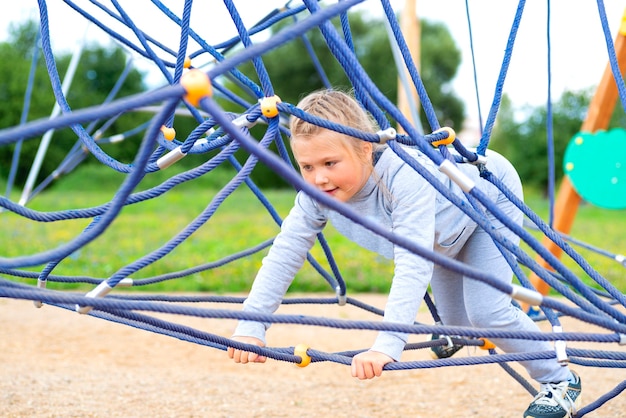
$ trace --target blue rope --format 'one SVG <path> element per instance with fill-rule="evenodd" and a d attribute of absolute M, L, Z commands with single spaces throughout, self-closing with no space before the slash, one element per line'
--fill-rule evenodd
<path fill-rule="evenodd" d="M 500 104 L 503 92 L 503 87 L 510 62 L 514 44 L 525 4 L 525 0 L 520 0 L 506 46 L 505 54 L 497 82 L 494 97 L 487 120 L 486 125 L 484 129 L 476 152 L 481 155 L 485 155 L 485 154 Z"/>
<path fill-rule="evenodd" d="M 24 257 L 0 258 L 0 275 L 59 282 L 118 285 L 123 279 L 164 257 L 207 222 L 226 198 L 245 183 L 279 226 L 282 219 L 248 174 L 261 161 L 296 188 L 389 241 L 438 264 L 511 295 L 514 286 L 498 282 L 498 278 L 431 251 L 415 246 L 409 238 L 398 236 L 320 192 L 302 180 L 291 163 L 282 134 L 289 135 L 280 118 L 263 118 L 257 98 L 275 94 L 261 57 L 266 52 L 292 40 L 303 40 L 324 83 L 329 84 L 306 36 L 306 31 L 319 27 L 330 51 L 346 72 L 360 103 L 373 115 L 382 130 L 388 128 L 394 120 L 407 132 L 388 143 L 391 149 L 489 234 L 523 286 L 532 287 L 519 265 L 527 266 L 576 306 L 545 296 L 542 301 L 543 318 L 556 325 L 564 315 L 601 327 L 613 333 L 525 333 L 419 324 L 407 325 L 361 321 L 344 321 L 295 315 L 266 315 L 172 305 L 172 302 L 208 302 L 243 303 L 243 298 L 187 297 L 160 295 L 115 295 L 101 299 L 25 286 L 0 278 L 0 296 L 39 301 L 70 310 L 76 305 L 94 307 L 89 315 L 223 350 L 230 345 L 283 361 L 300 362 L 292 348 L 250 346 L 133 311 L 272 322 L 428 334 L 455 335 L 454 343 L 470 346 L 483 344 L 478 338 L 521 338 L 546 341 L 590 341 L 608 343 L 620 342 L 626 332 L 626 315 L 612 305 L 626 306 L 624 296 L 566 244 L 565 238 L 545 224 L 481 165 L 477 165 L 482 176 L 495 185 L 594 279 L 605 291 L 590 288 L 553 257 L 522 227 L 514 224 L 476 187 L 467 194 L 468 203 L 450 193 L 435 177 L 409 157 L 400 144 L 416 147 L 435 163 L 476 161 L 478 154 L 484 155 L 495 119 L 512 50 L 525 2 L 521 0 L 512 26 L 491 110 L 476 153 L 466 149 L 457 138 L 452 145 L 460 155 L 453 155 L 447 147 L 432 148 L 431 142 L 448 137 L 446 133 L 421 135 L 375 85 L 357 61 L 347 13 L 359 0 L 347 0 L 322 8 L 314 0 L 305 0 L 303 7 L 275 9 L 249 29 L 245 27 L 233 0 L 224 1 L 240 35 L 215 47 L 207 44 L 190 26 L 192 0 L 186 0 L 180 18 L 158 0 L 151 0 L 161 13 L 180 26 L 180 40 L 177 53 L 141 31 L 115 0 L 113 11 L 94 0 L 90 1 L 106 14 L 130 29 L 136 36 L 138 44 L 110 31 L 106 25 L 68 0 L 67 4 L 128 48 L 155 63 L 170 84 L 164 88 L 114 101 L 131 61 L 102 105 L 73 112 L 65 100 L 50 44 L 46 3 L 39 0 L 43 54 L 54 92 L 64 114 L 54 120 L 36 121 L 0 131 L 0 145 L 16 143 L 49 130 L 71 126 L 80 139 L 59 166 L 59 171 L 70 170 L 84 158 L 80 147 L 86 147 L 100 162 L 129 175 L 110 202 L 97 207 L 55 212 L 38 212 L 12 203 L 8 198 L 0 198 L 0 207 L 41 223 L 72 219 L 92 219 L 83 232 L 69 243 L 51 251 Z M 52 272 L 60 262 L 103 232 L 124 207 L 163 195 L 176 186 L 206 174 L 227 161 L 238 172 L 195 219 L 168 242 L 106 278 L 53 276 Z M 121 164 L 100 149 L 91 134 L 99 120 L 106 119 L 97 136 L 109 128 L 119 115 L 156 103 L 164 103 L 150 123 L 120 135 L 124 137 L 145 132 L 133 164 Z M 497 363 L 532 394 L 534 389 L 510 367 L 506 362 L 554 358 L 555 352 L 500 354 L 490 349 L 490 356 L 389 364 L 387 370 Z M 198 107 L 209 115 L 208 119 L 183 100 L 186 92 L 180 84 L 185 56 L 197 57 L 208 53 L 217 61 L 207 72 L 216 96 L 202 99 Z M 177 148 L 186 155 L 220 151 L 204 163 L 143 192 L 132 193 L 145 175 L 161 169 L 155 164 L 162 154 Z M 317 236 L 333 274 L 327 273 L 309 253 L 306 259 L 339 294 L 336 298 L 294 298 L 283 303 L 335 304 L 346 298 L 346 303 L 379 315 L 385 312 L 346 296 L 347 288 L 323 233 Z M 383 8 L 431 127 L 439 128 L 439 122 L 409 52 L 389 1 L 382 0 Z M 271 239 L 224 258 L 187 269 L 132 281 L 133 286 L 144 286 L 205 271 L 261 251 L 272 243 Z M 624 368 L 625 353 L 567 348 L 571 363 L 592 367 Z M 371 142 L 380 142 L 379 136 L 316 118 L 288 103 L 279 103 L 278 110 L 316 125 Z M 556 273 L 544 269 L 519 247 L 508 241 L 489 224 L 482 206 L 555 267 Z M 160 131 L 161 125 L 172 126 L 176 108 L 182 102 L 199 125 L 185 138 L 166 141 Z M 313 362 L 330 361 L 348 365 L 357 352 L 327 353 L 308 349 Z M 253 44 L 250 37 L 291 16 L 296 22 L 262 43 Z M 248 128 L 236 127 L 231 121 L 243 115 L 252 124 L 267 123 L 267 129 L 260 143 L 250 137 Z M 597 1 L 614 72 L 617 65 L 606 22 L 602 0 Z M 261 87 L 237 70 L 237 66 L 252 60 Z M 242 108 L 242 115 L 222 111 L 215 100 L 218 96 Z M 233 93 L 217 80 L 224 76 L 253 99 L 247 100 Z M 443 339 L 407 345 L 406 349 L 420 349 L 447 344 Z M 623 391 L 623 385 L 587 407 L 590 411 Z M 552 141 L 549 59 L 548 72 L 548 141 Z M 241 147 L 250 154 L 242 166 L 232 154 Z M 424 299 L 436 323 L 439 317 L 433 302 L 427 293 Z M 336 16 L 340 17 L 343 38 L 328 20 Z M 186 54 L 190 37 L 200 45 L 199 51 Z M 617 84 L 623 104 L 626 90 L 620 76 Z M 174 63 L 158 57 L 157 49 L 174 58 Z M 548 2 L 548 49 L 550 54 L 550 6 Z M 15 269 L 43 265 L 40 272 Z M 296 15 L 308 9 L 311 15 L 299 21 Z M 278 156 L 267 149 L 272 142 L 276 145 Z M 472 48 L 469 8 L 466 4 Z M 241 42 L 242 50 L 233 50 Z"/>
<path fill-rule="evenodd" d="M 20 126 L 26 123 L 29 113 L 36 70 L 39 58 L 39 50 L 38 45 L 40 41 L 40 32 L 37 32 L 29 73 L 27 85 L 24 96 L 24 101 L 20 118 Z M 9 198 L 16 177 L 23 140 L 24 139 L 19 139 L 14 149 L 6 189 L 6 197 Z"/>

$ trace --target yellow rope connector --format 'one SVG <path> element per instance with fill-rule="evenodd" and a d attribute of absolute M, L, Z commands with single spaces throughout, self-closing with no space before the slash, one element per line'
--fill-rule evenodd
<path fill-rule="evenodd" d="M 432 146 L 437 147 L 441 145 L 449 145 L 453 143 L 456 138 L 456 136 L 455 132 L 452 128 L 448 127 L 443 127 L 433 132 L 434 133 L 444 132 L 448 132 L 448 137 L 440 140 L 435 141 L 431 142 Z"/>
<path fill-rule="evenodd" d="M 189 69 L 191 66 L 191 58 L 188 56 L 186 56 L 184 60 L 183 68 Z"/>
<path fill-rule="evenodd" d="M 300 363 L 295 363 L 299 367 L 305 367 L 309 365 L 311 361 L 311 357 L 307 354 L 307 351 L 309 347 L 302 343 L 297 345 L 294 348 L 294 354 L 295 356 L 299 356 L 301 359 Z"/>
<path fill-rule="evenodd" d="M 187 93 L 185 99 L 194 106 L 198 105 L 201 99 L 212 95 L 212 89 L 211 82 L 207 74 L 198 69 L 191 69 L 181 77 L 180 83 L 185 89 Z"/>
<path fill-rule="evenodd" d="M 169 141 L 171 141 L 175 138 L 176 134 L 176 133 L 175 129 L 170 127 L 166 127 L 164 124 L 161 128 L 161 130 L 165 139 Z"/>
<path fill-rule="evenodd" d="M 496 345 L 492 342 L 486 338 L 478 338 L 483 341 L 483 345 L 478 347 L 482 348 L 480 349 L 486 350 L 495 349 L 496 347 Z"/>
<path fill-rule="evenodd" d="M 259 101 L 261 109 L 263 115 L 269 118 L 272 118 L 278 115 L 279 111 L 277 105 L 279 103 L 281 103 L 281 99 L 277 95 L 273 95 L 275 96 L 261 98 Z"/>

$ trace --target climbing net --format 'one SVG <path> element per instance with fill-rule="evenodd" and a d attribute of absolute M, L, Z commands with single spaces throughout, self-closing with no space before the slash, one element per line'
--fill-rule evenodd
<path fill-rule="evenodd" d="M 290 1 L 250 28 L 244 27 L 235 1 L 224 1 L 240 35 L 236 40 L 212 46 L 198 36 L 190 26 L 192 0 L 185 0 L 181 17 L 169 10 L 163 2 L 152 0 L 156 9 L 179 26 L 181 43 L 177 51 L 170 50 L 136 26 L 116 0 L 110 9 L 94 1 L 107 17 L 126 25 L 137 38 L 129 39 L 107 29 L 107 25 L 69 0 L 64 2 L 130 50 L 153 62 L 169 82 L 165 87 L 83 109 L 70 109 L 51 49 L 46 1 L 39 0 L 41 43 L 49 76 L 61 113 L 58 117 L 26 123 L 0 131 L 0 144 L 9 145 L 69 126 L 84 147 L 102 163 L 127 176 L 111 200 L 101 206 L 53 212 L 34 211 L 5 197 L 0 198 L 0 208 L 36 222 L 56 222 L 78 219 L 89 219 L 89 225 L 72 240 L 56 248 L 27 256 L 0 259 L 0 296 L 56 306 L 222 350 L 230 346 L 256 352 L 267 357 L 301 365 L 325 360 L 349 365 L 356 352 L 329 353 L 303 346 L 284 348 L 251 346 L 150 315 L 157 313 L 351 329 L 384 330 L 415 334 L 434 334 L 448 337 L 407 345 L 407 349 L 458 346 L 478 346 L 487 349 L 490 355 L 391 363 L 385 369 L 392 370 L 498 363 L 533 395 L 537 391 L 509 366 L 508 362 L 549 358 L 589 367 L 626 368 L 625 352 L 568 348 L 567 342 L 576 341 L 626 345 L 626 298 L 567 243 L 570 238 L 558 233 L 494 178 L 484 165 L 484 156 L 494 124 L 515 36 L 524 9 L 521 1 L 513 23 L 493 103 L 476 150 L 468 151 L 450 129 L 441 128 L 389 1 L 381 0 L 390 31 L 433 132 L 424 135 L 376 86 L 357 60 L 347 18 L 349 10 L 364 0 L 347 0 L 322 6 L 311 0 L 295 5 Z M 179 278 L 215 268 L 266 249 L 272 241 L 260 243 L 224 259 L 151 278 L 132 280 L 130 276 L 170 253 L 202 226 L 209 225 L 220 204 L 238 188 L 249 187 L 277 224 L 281 219 L 268 199 L 250 179 L 251 170 L 259 163 L 265 164 L 294 187 L 355 222 L 396 244 L 447 268 L 490 285 L 524 303 L 541 308 L 535 320 L 549 320 L 554 332 L 528 333 L 420 324 L 411 325 L 276 314 L 268 315 L 189 306 L 189 302 L 243 302 L 235 297 L 147 295 L 109 293 L 122 286 L 140 286 Z M 387 142 L 388 146 L 491 235 L 508 259 L 520 284 L 503 285 L 495 277 L 414 244 L 409 237 L 398 236 L 305 183 L 291 164 L 284 140 L 289 134 L 283 121 L 290 115 L 371 142 Z M 54 269 L 64 260 L 102 235 L 126 206 L 158 198 L 176 186 L 205 176 L 221 165 L 231 163 L 238 171 L 198 216 L 166 243 L 104 279 L 53 275 Z M 299 39 L 306 40 L 306 33 L 319 27 L 328 46 L 344 70 L 363 106 L 375 117 L 382 130 L 373 135 L 316 118 L 279 99 L 262 60 L 265 53 L 281 45 Z M 93 131 L 84 126 L 151 106 L 159 107 L 148 125 L 142 127 L 143 139 L 132 164 L 122 164 L 101 148 Z M 592 288 L 584 283 L 526 229 L 509 220 L 458 168 L 456 164 L 473 164 L 523 212 L 534 227 L 558 245 L 598 285 Z M 337 295 L 326 299 L 287 299 L 282 303 L 348 304 L 382 315 L 382 311 L 348 296 L 346 286 L 327 242 L 322 234 L 318 237 L 331 271 L 327 272 L 311 254 L 308 260 Z M 164 170 L 191 153 L 212 155 L 208 160 L 145 191 L 133 192 L 146 174 Z M 473 205 L 465 205 L 404 151 L 403 145 L 417 147 L 463 189 Z M 493 338 L 518 338 L 554 341 L 555 351 L 518 354 L 501 354 L 488 342 Z M 530 255 L 495 232 L 478 208 L 482 206 L 520 237 L 522 241 L 551 266 L 550 271 L 538 264 Z M 564 333 L 559 319 L 563 315 L 601 327 L 606 333 Z M 171 126 L 180 108 L 193 116 L 198 126 L 185 138 L 178 138 Z M 47 281 L 92 283 L 95 288 L 86 295 L 46 289 Z M 563 297 L 554 299 L 536 291 L 519 264 L 529 268 Z M 579 410 L 580 415 L 593 410 L 626 389 L 626 380 L 610 392 Z M 295 21 L 262 42 L 253 43 L 250 35 L 263 32 L 277 22 Z M 239 96 L 218 81 L 226 76 L 245 87 L 251 96 Z M 253 61 L 260 85 L 255 83 L 236 69 L 240 64 Z M 227 112 L 217 103 L 217 97 L 227 97 L 242 108 L 240 113 Z M 201 69 L 192 67 L 193 61 L 210 55 L 213 64 Z M 259 141 L 249 134 L 253 125 L 266 127 Z M 240 165 L 233 154 L 242 148 L 249 157 Z M 336 16 L 342 20 L 343 36 L 329 21 Z M 425 300 L 435 320 L 438 312 L 427 294 Z M 608 32 L 602 1 L 598 2 L 604 30 Z M 616 56 L 608 33 L 606 44 L 613 62 Z M 621 101 L 626 97 L 623 81 L 617 77 Z M 201 45 L 197 51 L 188 51 L 189 38 Z M 16 279 L 37 279 L 37 287 L 22 283 Z M 390 121 L 402 127 L 404 133 L 396 132 Z M 233 49 L 233 42 L 242 44 L 245 48 Z M 154 52 L 159 48 L 168 58 Z"/>

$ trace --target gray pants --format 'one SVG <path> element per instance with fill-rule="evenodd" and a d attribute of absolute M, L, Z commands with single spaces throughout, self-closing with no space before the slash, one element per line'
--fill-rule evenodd
<path fill-rule="evenodd" d="M 519 309 L 512 305 L 510 296 L 502 293 L 489 285 L 448 270 L 435 264 L 431 286 L 436 306 L 443 323 L 449 326 L 467 326 L 498 330 L 530 331 L 535 332 L 540 330 L 535 322 Z M 454 258 L 492 275 L 507 283 L 512 283 L 512 270 L 497 248 L 488 234 L 481 228 L 477 228 L 469 237 L 464 245 L 459 246 Z M 560 365 L 555 359 L 519 362 L 525 367 L 531 378 L 541 383 L 565 381 L 570 377 L 569 369 Z M 535 352 L 553 350 L 551 342 L 517 339 L 493 339 L 494 344 L 507 353 Z M 498 193 L 497 206 L 520 225 L 524 215 L 505 197 Z M 497 174 L 517 195 L 522 196 L 521 185 L 515 173 L 505 169 L 506 172 Z M 515 244 L 519 243 L 519 238 L 489 214 L 489 220 L 494 222 L 498 231 Z"/>

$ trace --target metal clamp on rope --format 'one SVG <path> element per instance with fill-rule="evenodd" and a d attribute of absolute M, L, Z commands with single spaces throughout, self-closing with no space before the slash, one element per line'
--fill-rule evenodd
<path fill-rule="evenodd" d="M 626 345 L 626 334 L 619 334 L 620 338 L 620 340 L 618 344 L 621 345 Z"/>
<path fill-rule="evenodd" d="M 522 302 L 526 303 L 532 306 L 540 306 L 543 300 L 543 295 L 536 291 L 529 289 L 523 287 L 518 285 L 512 284 L 512 290 L 510 296 L 515 299 Z"/>
<path fill-rule="evenodd" d="M 397 132 L 393 127 L 392 129 L 391 127 L 384 130 L 381 130 L 376 133 L 379 138 L 379 142 L 384 145 L 388 140 L 392 140 L 396 138 L 397 136 Z"/>
<path fill-rule="evenodd" d="M 336 292 L 339 306 L 343 306 L 346 304 L 347 300 L 347 296 L 344 294 L 342 296 L 340 286 L 336 286 Z"/>
<path fill-rule="evenodd" d="M 86 294 L 85 297 L 92 298 L 103 297 L 107 295 L 112 289 L 105 280 L 95 288 L 91 291 Z M 76 304 L 75 308 L 77 312 L 82 314 L 86 314 L 91 311 L 93 307 L 89 306 L 83 306 Z"/>
<path fill-rule="evenodd" d="M 37 288 L 44 289 L 46 288 L 47 284 L 47 280 L 43 280 L 39 278 L 38 277 L 37 284 Z M 36 300 L 34 300 L 33 303 L 36 308 L 41 308 L 43 305 L 42 301 Z"/>
<path fill-rule="evenodd" d="M 182 152 L 180 145 L 163 156 L 158 159 L 156 163 L 160 169 L 165 169 L 169 167 L 180 160 L 188 154 Z"/>
<path fill-rule="evenodd" d="M 564 366 L 569 363 L 569 359 L 566 350 L 566 342 L 563 340 L 556 340 L 554 344 L 555 351 L 557 360 L 560 365 Z M 561 326 L 553 326 L 553 332 L 558 333 L 562 333 L 563 331 Z"/>
<path fill-rule="evenodd" d="M 240 128 L 246 128 L 248 129 L 256 125 L 258 119 L 252 122 L 248 120 L 247 115 L 243 114 L 231 121 L 236 126 Z"/>
<path fill-rule="evenodd" d="M 91 291 L 86 294 L 85 297 L 93 298 L 102 297 L 106 296 L 112 289 L 112 287 L 108 285 L 107 281 L 102 281 L 98 286 Z M 133 286 L 133 278 L 124 278 L 118 282 L 117 286 L 126 287 Z M 94 307 L 88 306 L 83 306 L 76 304 L 75 307 L 76 311 L 82 314 L 88 313 Z"/>
<path fill-rule="evenodd" d="M 463 157 L 463 161 L 466 163 L 469 163 L 475 165 L 486 165 L 488 160 L 486 156 L 478 155 L 480 154 L 475 154 L 477 158 L 473 161 L 471 161 L 465 157 Z"/>
<path fill-rule="evenodd" d="M 475 186 L 474 181 L 460 170 L 455 164 L 445 158 L 439 166 L 439 170 L 444 173 L 461 188 L 464 192 L 469 193 Z"/>

